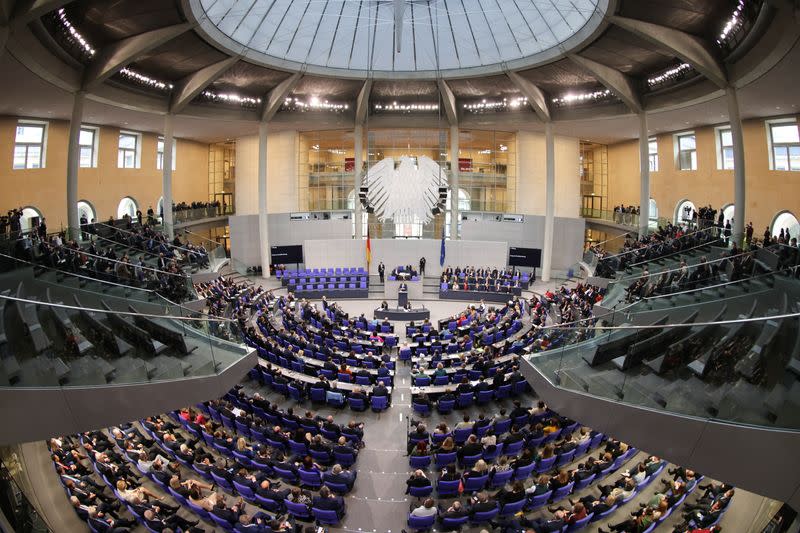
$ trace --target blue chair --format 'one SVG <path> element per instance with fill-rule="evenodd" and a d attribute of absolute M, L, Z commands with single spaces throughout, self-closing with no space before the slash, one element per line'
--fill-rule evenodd
<path fill-rule="evenodd" d="M 456 463 L 457 459 L 457 452 L 453 452 L 443 453 L 440 452 L 435 455 L 435 463 L 437 468 L 441 468 Z"/>
<path fill-rule="evenodd" d="M 226 520 L 216 515 L 212 512 L 210 515 L 212 519 L 217 525 L 221 527 L 226 531 L 234 531 L 233 524 L 232 524 Z"/>
<path fill-rule="evenodd" d="M 322 481 L 320 473 L 316 470 L 306 470 L 301 467 L 298 471 L 301 485 L 309 487 L 315 490 L 322 486 Z"/>
<path fill-rule="evenodd" d="M 310 388 L 310 400 L 314 403 L 326 403 L 326 393 L 325 389 L 319 388 Z"/>
<path fill-rule="evenodd" d="M 307 505 L 293 502 L 286 500 L 284 502 L 287 512 L 293 516 L 298 519 L 305 520 L 310 520 L 313 518 L 311 513 Z"/>
<path fill-rule="evenodd" d="M 437 484 L 437 494 L 439 498 L 444 497 L 456 495 L 458 494 L 458 489 L 461 482 L 460 480 L 446 481 L 440 479 Z"/>
<path fill-rule="evenodd" d="M 455 400 L 440 400 L 437 406 L 439 414 L 447 414 L 453 411 L 455 404 Z"/>
<path fill-rule="evenodd" d="M 500 512 L 500 515 L 503 516 L 513 515 L 522 510 L 527 503 L 527 498 L 523 498 L 516 502 L 512 502 L 502 505 Z"/>
<path fill-rule="evenodd" d="M 575 450 L 571 450 L 573 451 L 568 452 L 558 455 L 555 465 L 556 468 L 570 463 L 574 459 L 575 455 Z"/>
<path fill-rule="evenodd" d="M 421 387 L 427 386 L 431 385 L 431 378 L 428 376 L 416 376 L 414 379 L 414 386 Z"/>
<path fill-rule="evenodd" d="M 340 523 L 341 519 L 335 510 L 327 510 L 312 508 L 312 512 L 315 519 L 318 524 L 332 525 L 336 525 Z"/>
<path fill-rule="evenodd" d="M 510 456 L 514 456 L 518 455 L 521 451 L 524 445 L 525 444 L 523 440 L 519 440 L 505 445 L 504 454 Z"/>
<path fill-rule="evenodd" d="M 462 456 L 461 461 L 461 466 L 466 469 L 471 467 L 475 465 L 482 457 L 482 453 L 470 456 Z"/>
<path fill-rule="evenodd" d="M 276 513 L 280 511 L 283 507 L 281 503 L 271 499 L 265 498 L 257 494 L 256 495 L 256 499 L 258 506 L 271 512 Z"/>
<path fill-rule="evenodd" d="M 429 485 L 424 487 L 409 487 L 408 492 L 409 495 L 418 498 L 423 498 L 428 496 L 432 493 L 433 489 L 433 485 Z"/>
<path fill-rule="evenodd" d="M 576 492 L 585 488 L 589 486 L 593 482 L 595 478 L 595 473 L 589 476 L 576 482 L 574 489 Z"/>
<path fill-rule="evenodd" d="M 502 399 L 507 398 L 511 395 L 511 391 L 512 387 L 510 383 L 505 385 L 501 385 L 495 392 L 495 399 L 499 400 Z"/>
<path fill-rule="evenodd" d="M 334 452 L 334 461 L 339 464 L 343 467 L 347 468 L 355 463 L 355 453 L 346 453 Z"/>
<path fill-rule="evenodd" d="M 540 474 L 548 471 L 553 468 L 554 465 L 557 458 L 556 456 L 552 456 L 552 457 L 541 459 L 538 462 L 536 466 L 536 472 Z"/>
<path fill-rule="evenodd" d="M 464 444 L 468 438 L 472 433 L 472 428 L 465 428 L 461 429 L 457 429 L 453 431 L 453 438 L 456 443 L 460 445 Z"/>
<path fill-rule="evenodd" d="M 441 521 L 442 529 L 447 530 L 455 530 L 460 528 L 469 521 L 469 516 L 463 516 L 465 517 L 453 518 L 443 518 Z"/>
<path fill-rule="evenodd" d="M 574 487 L 574 482 L 571 482 L 566 485 L 555 490 L 553 492 L 551 499 L 555 501 L 559 500 L 569 495 L 572 491 Z"/>
<path fill-rule="evenodd" d="M 348 493 L 351 489 L 349 486 L 343 483 L 336 483 L 329 481 L 324 481 L 324 485 L 328 487 L 333 493 L 340 495 L 344 495 Z"/>
<path fill-rule="evenodd" d="M 298 456 L 303 457 L 308 454 L 308 448 L 306 443 L 300 443 L 289 439 L 289 448 L 291 453 Z"/>
<path fill-rule="evenodd" d="M 491 479 L 490 488 L 495 488 L 504 486 L 506 483 L 510 482 L 514 474 L 514 469 L 509 469 L 504 471 L 495 472 Z"/>
<path fill-rule="evenodd" d="M 352 411 L 365 411 L 367 408 L 365 400 L 360 398 L 348 398 L 348 402 Z"/>
<path fill-rule="evenodd" d="M 327 451 L 322 451 L 310 449 L 309 452 L 314 461 L 319 464 L 326 465 L 330 465 L 332 461 L 331 453 Z"/>
<path fill-rule="evenodd" d="M 379 412 L 383 411 L 387 409 L 389 404 L 388 397 L 384 396 L 373 396 L 371 399 L 371 407 L 373 412 Z"/>
<path fill-rule="evenodd" d="M 433 515 L 425 517 L 419 517 L 408 515 L 407 526 L 411 529 L 418 531 L 421 531 L 431 529 L 435 523 L 437 516 Z"/>
<path fill-rule="evenodd" d="M 611 515 L 618 509 L 618 505 L 614 505 L 608 510 L 602 513 L 597 514 L 593 514 L 592 517 L 591 521 L 594 522 L 602 520 L 607 517 Z"/>
<path fill-rule="evenodd" d="M 256 500 L 255 494 L 250 487 L 241 484 L 233 480 L 233 485 L 236 490 L 242 498 L 252 503 L 257 501 Z"/>
<path fill-rule="evenodd" d="M 276 474 L 282 479 L 290 483 L 294 483 L 298 480 L 298 476 L 294 472 L 290 470 L 284 469 L 278 466 L 274 466 L 273 468 Z"/>
<path fill-rule="evenodd" d="M 524 466 L 518 466 L 514 473 L 514 480 L 521 479 L 523 480 L 528 479 L 533 472 L 536 468 L 536 463 L 532 463 Z"/>
<path fill-rule="evenodd" d="M 489 477 L 487 473 L 486 475 L 479 476 L 472 476 L 467 478 L 464 484 L 464 492 L 473 493 L 482 490 L 486 486 Z"/>
<path fill-rule="evenodd" d="M 418 456 L 410 455 L 409 460 L 410 466 L 415 469 L 427 469 L 431 463 L 432 457 L 431 455 L 422 456 Z"/>
<path fill-rule="evenodd" d="M 460 393 L 457 399 L 457 404 L 459 408 L 467 408 L 472 406 L 474 395 L 471 391 L 466 393 Z"/>
<path fill-rule="evenodd" d="M 494 395 L 494 390 L 482 390 L 477 392 L 476 399 L 476 405 L 484 405 L 489 403 L 493 401 Z"/>
<path fill-rule="evenodd" d="M 494 509 L 489 511 L 478 512 L 474 512 L 469 521 L 473 524 L 478 524 L 490 522 L 500 513 L 499 506 Z"/>
<path fill-rule="evenodd" d="M 418 413 L 422 416 L 426 416 L 430 414 L 431 410 L 428 404 L 417 403 L 412 401 L 412 407 L 414 411 Z"/>
<path fill-rule="evenodd" d="M 494 425 L 494 430 L 496 435 L 501 435 L 507 432 L 511 429 L 512 423 L 512 419 L 508 419 L 500 422 L 496 422 Z M 483 392 L 485 391 L 480 391 Z"/>
<path fill-rule="evenodd" d="M 537 496 L 529 497 L 527 507 L 531 511 L 543 506 L 547 503 L 554 491 L 548 491 Z"/>

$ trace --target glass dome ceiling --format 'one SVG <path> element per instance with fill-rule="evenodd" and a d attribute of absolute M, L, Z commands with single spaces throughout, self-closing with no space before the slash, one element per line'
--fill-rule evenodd
<path fill-rule="evenodd" d="M 588 39 L 600 28 L 610 0 L 189 0 L 192 14 L 199 24 L 199 30 L 226 50 L 267 66 L 318 74 L 351 77 L 399 78 L 404 77 L 427 78 L 493 74 L 508 70 L 529 67 L 554 59 Z"/>

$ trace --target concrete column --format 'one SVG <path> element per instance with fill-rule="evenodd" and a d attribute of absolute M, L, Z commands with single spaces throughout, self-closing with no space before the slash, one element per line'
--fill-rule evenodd
<path fill-rule="evenodd" d="M 362 215 L 362 206 L 359 197 L 359 193 L 362 182 L 363 152 L 363 127 L 360 125 L 356 125 L 354 131 L 354 208 L 355 230 L 355 239 L 359 240 L 363 238 L 362 223 L 361 224 Z"/>
<path fill-rule="evenodd" d="M 70 238 L 79 239 L 81 235 L 78 208 L 78 178 L 80 159 L 80 150 L 79 141 L 85 97 L 85 91 L 77 91 L 74 95 L 68 142 L 67 183 L 66 199 L 67 203 L 67 218 L 68 234 Z"/>
<path fill-rule="evenodd" d="M 259 125 L 258 172 L 258 196 L 259 216 L 258 220 L 259 226 L 260 254 L 261 258 L 262 278 L 270 278 L 270 251 L 268 231 L 267 190 L 267 170 L 268 126 L 267 122 L 263 121 Z"/>
<path fill-rule="evenodd" d="M 726 91 L 728 106 L 728 112 L 732 135 L 734 167 L 734 220 L 732 230 L 733 242 L 740 246 L 743 244 L 746 209 L 746 198 L 745 160 L 742 129 L 737 92 L 734 87 L 728 87 Z"/>
<path fill-rule="evenodd" d="M 164 145 L 162 163 L 162 188 L 163 206 L 162 225 L 171 240 L 174 236 L 174 229 L 172 205 L 173 205 L 172 190 L 172 172 L 173 150 L 173 123 L 174 115 L 168 112 L 165 117 L 164 134 Z"/>
<path fill-rule="evenodd" d="M 451 220 L 450 225 L 450 238 L 455 241 L 458 237 L 459 212 L 458 207 L 459 175 L 459 130 L 458 126 L 451 126 L 450 131 L 451 172 L 450 189 Z"/>
<path fill-rule="evenodd" d="M 639 233 L 640 237 L 648 234 L 649 216 L 650 183 L 649 166 L 649 141 L 647 121 L 647 117 L 645 112 L 639 113 L 639 145 L 640 167 L 640 202 Z"/>
<path fill-rule="evenodd" d="M 545 122 L 545 129 L 546 155 L 546 206 L 544 236 L 544 244 L 541 279 L 546 282 L 550 280 L 551 276 L 553 244 L 555 189 L 555 172 L 554 136 L 551 122 Z"/>

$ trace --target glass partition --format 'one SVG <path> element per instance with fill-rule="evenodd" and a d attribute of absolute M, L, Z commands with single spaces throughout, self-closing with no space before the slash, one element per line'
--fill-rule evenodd
<path fill-rule="evenodd" d="M 610 306 L 605 300 L 596 307 L 593 321 L 544 327 L 535 332 L 537 337 L 546 340 L 544 350 L 534 343 L 524 359 L 555 386 L 608 399 L 679 414 L 740 424 L 796 429 L 800 429 L 800 419 L 796 414 L 800 391 L 800 316 L 790 304 L 800 296 L 800 285 L 788 279 L 778 289 L 771 274 L 648 298 L 633 303 Z"/>
<path fill-rule="evenodd" d="M 0 369 L 0 387 L 22 388 L 31 387 L 80 387 L 142 383 L 216 375 L 246 356 L 250 350 L 244 345 L 231 341 L 232 320 L 224 318 L 212 317 L 162 299 L 151 302 L 126 299 L 23 282 L 16 290 L 5 290 L 0 295 L 5 341 L 2 345 L 4 355 Z"/>

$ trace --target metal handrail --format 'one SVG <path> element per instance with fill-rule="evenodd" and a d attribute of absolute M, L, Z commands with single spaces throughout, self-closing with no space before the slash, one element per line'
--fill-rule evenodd
<path fill-rule="evenodd" d="M 723 257 L 691 265 L 687 265 L 687 267 L 698 267 L 704 265 L 711 264 L 751 254 L 754 252 L 749 251 L 731 256 Z M 639 278 L 639 275 L 626 276 L 628 277 L 617 278 L 616 281 L 620 282 Z M 682 267 L 678 267 L 672 269 L 664 270 L 656 272 L 658 275 L 671 272 L 680 271 Z M 698 247 L 686 250 L 683 252 L 687 252 L 697 248 Z M 663 259 L 670 256 L 662 256 Z M 703 248 L 704 245 L 698 246 Z M 638 263 L 637 265 L 645 263 Z M 631 267 L 635 265 L 630 265 Z"/>
<path fill-rule="evenodd" d="M 728 282 L 691 289 L 684 291 L 673 293 L 643 298 L 642 300 L 647 301 L 680 295 L 681 294 L 690 294 L 698 291 L 717 288 L 746 282 L 771 276 L 785 271 L 789 269 L 782 269 L 777 271 L 772 271 L 759 275 Z"/>
<path fill-rule="evenodd" d="M 95 223 L 95 224 L 104 226 L 125 233 L 130 234 L 134 233 L 124 228 L 119 228 L 115 226 L 111 226 L 107 224 L 100 222 Z M 167 246 L 171 248 L 177 249 L 186 252 L 191 251 L 181 246 L 175 245 L 168 241 L 166 241 Z"/>
<path fill-rule="evenodd" d="M 632 253 L 652 247 L 660 243 L 653 243 L 643 247 L 630 250 L 616 254 L 604 257 L 603 259 L 608 259 L 618 257 Z M 679 240 L 687 237 L 695 235 L 699 233 L 707 231 L 711 229 L 715 229 L 714 225 L 709 227 L 689 233 L 686 233 L 681 236 L 676 238 L 675 240 Z"/>
<path fill-rule="evenodd" d="M 155 293 L 156 291 L 131 285 L 126 285 L 91 277 L 85 275 L 48 266 L 18 258 L 0 252 L 0 257 L 4 257 L 11 260 L 20 262 L 34 267 L 38 267 L 46 269 L 50 271 L 61 273 L 66 275 L 84 279 L 88 281 L 97 282 L 127 289 L 132 289 L 149 293 Z"/>

